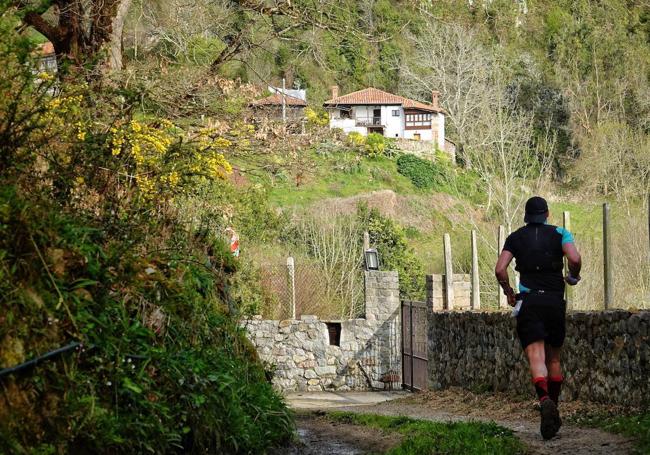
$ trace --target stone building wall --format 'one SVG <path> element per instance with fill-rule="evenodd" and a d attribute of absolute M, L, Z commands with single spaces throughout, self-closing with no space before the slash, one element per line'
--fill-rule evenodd
<path fill-rule="evenodd" d="M 445 274 L 426 275 L 426 286 L 427 306 L 435 311 L 448 309 L 448 302 L 446 302 L 446 296 L 445 292 L 446 288 L 445 279 Z M 453 274 L 453 310 L 467 310 L 471 308 L 471 276 L 468 274 Z"/>
<path fill-rule="evenodd" d="M 562 358 L 565 381 L 561 399 L 566 400 L 580 399 L 613 404 L 650 405 L 650 312 L 604 311 L 600 312 L 575 312 L 567 314 L 567 336 Z M 472 390 L 507 391 L 511 393 L 531 396 L 535 393 L 531 384 L 526 361 L 515 332 L 515 320 L 507 313 L 465 312 L 429 312 L 429 377 L 430 387 L 436 389 L 458 386 Z"/>
<path fill-rule="evenodd" d="M 401 336 L 399 324 L 400 301 L 398 276 L 396 272 L 368 271 L 365 276 L 366 296 L 365 318 L 339 321 L 321 321 L 314 316 L 302 316 L 300 320 L 263 320 L 257 317 L 250 320 L 242 321 L 242 326 L 246 328 L 249 338 L 256 347 L 261 359 L 275 365 L 274 385 L 284 391 L 357 390 L 368 390 L 374 388 L 384 388 L 383 378 L 389 373 L 395 373 L 394 383 L 398 388 L 401 381 Z M 340 346 L 332 346 L 328 330 L 328 324 L 340 324 Z"/>

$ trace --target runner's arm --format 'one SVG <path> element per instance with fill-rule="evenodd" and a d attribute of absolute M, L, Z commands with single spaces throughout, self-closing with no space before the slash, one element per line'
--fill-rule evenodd
<path fill-rule="evenodd" d="M 575 278 L 579 278 L 581 269 L 581 257 L 574 242 L 562 243 L 562 248 L 563 252 L 567 259 L 568 267 L 570 275 Z"/>
<path fill-rule="evenodd" d="M 513 254 L 507 250 L 503 250 L 499 256 L 495 268 L 495 275 L 500 285 L 508 299 L 508 303 L 512 306 L 514 306 L 515 300 L 515 293 L 509 282 L 508 267 L 513 258 Z"/>

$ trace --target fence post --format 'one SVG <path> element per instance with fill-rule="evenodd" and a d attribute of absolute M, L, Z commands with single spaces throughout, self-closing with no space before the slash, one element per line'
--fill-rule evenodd
<path fill-rule="evenodd" d="M 449 233 L 445 233 L 443 237 L 444 256 L 445 276 L 445 309 L 449 310 L 453 310 L 453 301 L 454 297 L 453 292 L 453 275 L 451 245 Z"/>
<path fill-rule="evenodd" d="M 610 210 L 609 203 L 603 203 L 603 240 L 604 290 L 604 308 L 607 309 L 611 307 L 613 294 L 612 281 L 612 268 L 611 253 Z"/>
<path fill-rule="evenodd" d="M 478 255 L 476 234 L 476 230 L 471 230 L 471 252 L 472 256 L 471 273 L 471 309 L 476 310 L 480 309 L 480 297 L 479 278 Z"/>
<path fill-rule="evenodd" d="M 565 297 L 567 308 L 570 307 L 573 296 L 573 290 L 571 286 L 565 286 Z M 570 216 L 570 211 L 563 211 L 563 226 L 565 230 L 570 231 L 571 227 Z M 564 259 L 564 275 L 566 276 L 568 272 L 568 263 L 565 257 Z"/>
<path fill-rule="evenodd" d="M 295 265 L 294 258 L 290 256 L 287 259 L 287 268 L 290 290 L 291 319 L 296 319 L 296 301 L 295 278 Z"/>
<path fill-rule="evenodd" d="M 505 232 L 505 228 L 503 225 L 499 225 L 498 230 L 498 240 L 497 259 L 502 251 L 505 243 L 505 239 L 506 235 Z M 498 294 L 498 308 L 501 309 L 508 308 L 507 298 L 502 289 L 498 286 L 497 290 Z"/>
<path fill-rule="evenodd" d="M 370 239 L 368 231 L 364 231 L 363 236 L 363 246 L 364 254 L 366 250 L 370 249 Z"/>

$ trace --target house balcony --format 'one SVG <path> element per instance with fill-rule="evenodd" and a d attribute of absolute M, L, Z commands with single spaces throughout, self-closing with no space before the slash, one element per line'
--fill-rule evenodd
<path fill-rule="evenodd" d="M 355 117 L 355 125 L 358 127 L 381 127 L 386 126 L 381 123 L 381 117 L 377 116 L 378 117 Z"/>

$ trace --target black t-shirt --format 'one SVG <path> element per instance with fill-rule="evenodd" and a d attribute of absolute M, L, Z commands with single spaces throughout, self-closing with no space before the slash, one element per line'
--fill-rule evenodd
<path fill-rule="evenodd" d="M 520 274 L 520 293 L 532 290 L 542 290 L 552 292 L 563 292 L 565 284 L 562 273 L 563 267 L 563 257 L 562 244 L 573 242 L 572 234 L 563 228 L 545 224 L 529 223 L 508 236 L 503 249 L 512 253 L 516 261 L 516 269 Z"/>

